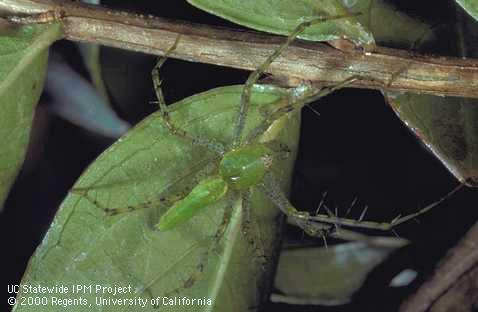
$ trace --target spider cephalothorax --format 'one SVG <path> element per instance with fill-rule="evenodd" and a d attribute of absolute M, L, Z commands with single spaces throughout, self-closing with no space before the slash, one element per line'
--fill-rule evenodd
<path fill-rule="evenodd" d="M 219 171 L 221 176 L 228 183 L 229 187 L 240 190 L 256 185 L 261 182 L 264 176 L 272 164 L 272 150 L 262 144 L 257 144 L 253 145 L 247 145 L 230 151 L 225 154 L 220 163 Z"/>

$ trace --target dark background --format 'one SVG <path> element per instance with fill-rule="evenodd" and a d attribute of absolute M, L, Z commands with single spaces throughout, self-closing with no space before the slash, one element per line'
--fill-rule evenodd
<path fill-rule="evenodd" d="M 337 204 L 344 211 L 356 196 L 361 206 L 368 205 L 367 220 L 389 221 L 399 214 L 411 213 L 440 197 L 457 185 L 456 181 L 446 170 L 423 146 L 395 115 L 378 91 L 343 89 L 313 104 L 320 117 L 307 108 L 303 110 L 303 121 L 299 154 L 293 179 L 292 200 L 301 209 L 314 208 L 320 199 L 320 194 L 327 190 L 330 206 Z M 3 243 L 2 253 L 5 284 L 18 284 L 30 257 L 46 232 L 59 205 L 69 189 L 88 164 L 113 141 L 94 135 L 50 114 L 47 109 L 48 95 L 43 95 L 38 108 L 32 134 L 32 141 L 26 163 L 15 184 L 6 203 L 4 212 L 0 214 Z M 300 311 L 395 311 L 400 302 L 414 291 L 432 271 L 437 262 L 457 241 L 478 217 L 476 206 L 477 195 L 470 190 L 462 190 L 451 199 L 420 219 L 420 225 L 413 221 L 397 228 L 398 235 L 411 240 L 413 244 L 399 251 L 373 272 L 364 287 L 349 305 L 335 307 L 301 307 Z M 111 92 L 113 104 L 119 115 L 133 124 L 156 110 L 149 102 L 154 100 L 151 79 L 149 73 L 155 61 L 154 57 L 107 48 L 103 48 L 102 55 L 105 77 Z M 193 94 L 219 86 L 244 83 L 249 72 L 170 59 L 162 67 L 163 87 L 167 102 L 171 103 Z M 106 5 L 164 17 L 241 28 L 198 10 L 183 1 L 142 1 L 106 1 Z M 434 24 L 452 22 L 452 1 L 435 0 L 431 11 L 426 1 L 394 1 L 401 10 Z M 421 273 L 410 286 L 392 289 L 387 287 L 390 278 L 405 268 L 412 268 Z M 64 55 L 73 67 L 87 76 L 75 46 L 68 42 L 55 43 L 55 49 Z M 286 227 L 285 238 L 294 241 L 306 240 L 301 232 L 291 227 Z M 270 303 L 262 311 L 296 311 L 296 307 Z M 359 216 L 360 208 L 351 213 Z M 7 309 L 4 299 L 1 304 Z"/>

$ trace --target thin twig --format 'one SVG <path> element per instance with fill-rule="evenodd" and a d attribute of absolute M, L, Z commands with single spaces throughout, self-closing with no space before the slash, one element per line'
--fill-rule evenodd
<path fill-rule="evenodd" d="M 418 291 L 405 302 L 400 308 L 400 312 L 416 312 L 429 311 L 437 305 L 445 303 L 438 300 L 445 296 L 458 282 L 462 280 L 468 275 L 472 276 L 477 273 L 473 271 L 478 266 L 478 247 L 477 243 L 478 237 L 478 223 L 476 223 L 453 249 L 450 250 L 445 258 L 440 263 L 433 276 L 420 287 Z M 462 297 L 454 295 L 455 299 L 454 306 L 456 307 L 464 305 L 464 301 L 459 302 L 466 297 L 477 299 L 473 292 L 476 292 L 476 284 L 475 280 L 470 280 L 468 284 L 462 287 L 461 292 Z M 437 307 L 437 311 L 451 310 Z M 471 311 L 471 309 L 463 308 L 465 309 L 455 311 Z"/>
<path fill-rule="evenodd" d="M 254 70 L 284 41 L 283 37 L 170 20 L 82 4 L 75 2 L 55 2 L 51 0 L 0 0 L 0 11 L 4 10 L 12 14 L 27 14 L 45 12 L 49 10 L 61 10 L 64 15 L 63 20 L 66 39 L 100 44 L 135 51 L 164 56 L 165 51 L 172 45 L 180 33 L 181 41 L 171 57 L 190 61 L 207 63 L 249 70 Z M 407 51 L 377 47 L 370 51 L 340 51 L 326 44 L 298 41 L 293 44 L 266 70 L 273 75 L 292 77 L 287 82 L 292 87 L 303 81 L 309 81 L 322 85 L 334 85 L 352 76 L 367 77 L 350 84 L 351 87 L 408 91 L 440 95 L 478 98 L 478 61 L 473 59 L 449 58 L 413 54 Z"/>

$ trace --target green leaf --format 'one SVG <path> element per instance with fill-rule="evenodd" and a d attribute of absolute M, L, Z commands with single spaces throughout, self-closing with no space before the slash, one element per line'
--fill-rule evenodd
<path fill-rule="evenodd" d="M 478 21 L 478 1 L 476 0 L 455 0 L 457 4 L 458 4 L 471 16 L 476 20 Z"/>
<path fill-rule="evenodd" d="M 220 223 L 225 205 L 234 205 L 234 211 L 230 224 L 219 248 L 210 254 L 204 272 L 190 288 L 184 289 L 174 296 L 212 300 L 212 306 L 189 305 L 161 306 L 161 311 L 246 311 L 256 306 L 266 294 L 274 261 L 270 261 L 280 239 L 280 212 L 260 191 L 254 191 L 251 202 L 252 222 L 248 237 L 255 238 L 268 260 L 265 264 L 243 234 L 241 200 L 234 195 L 202 211 L 190 221 L 170 231 L 158 232 L 153 228 L 166 208 L 151 204 L 151 208 L 110 216 L 83 195 L 72 193 L 64 201 L 41 245 L 32 258 L 22 281 L 22 285 L 63 285 L 71 289 L 72 285 L 131 286 L 131 292 L 110 298 L 155 298 L 183 285 L 200 262 L 200 258 Z M 94 162 L 75 185 L 75 189 L 90 190 L 87 195 L 108 208 L 133 206 L 150 201 L 159 202 L 161 197 L 178 192 L 215 172 L 213 164 L 217 164 L 217 156 L 204 148 L 194 145 L 189 141 L 170 134 L 158 112 L 147 118 L 115 143 Z M 171 106 L 171 117 L 174 123 L 192 133 L 225 142 L 231 142 L 233 126 L 243 86 L 230 86 L 216 89 L 190 97 Z M 262 136 L 267 140 L 276 138 L 296 152 L 299 130 L 299 114 L 293 114 L 279 120 Z M 285 96 L 287 91 L 276 87 L 261 86 L 254 89 L 247 125 L 248 131 L 261 120 L 258 105 L 270 105 Z M 95 297 L 109 297 L 99 293 L 73 294 L 69 292 L 64 298 L 83 298 L 93 305 L 73 307 L 75 311 L 155 311 L 149 304 L 147 309 L 137 306 L 95 306 Z M 286 188 L 289 184 L 295 152 L 286 159 L 277 161 L 272 169 Z M 14 311 L 37 311 L 37 307 L 19 306 Z M 49 305 L 41 308 L 43 312 L 57 311 L 58 307 Z M 24 293 L 17 296 L 19 303 L 22 296 L 29 296 Z"/>
<path fill-rule="evenodd" d="M 387 92 L 388 101 L 397 114 L 418 137 L 458 180 L 470 186 L 478 186 L 478 141 L 476 137 L 478 133 L 478 116 L 477 101 L 472 99 L 442 97 L 427 95 L 419 95 L 411 93 L 395 93 Z"/>
<path fill-rule="evenodd" d="M 409 48 L 413 43 L 424 41 L 428 36 L 432 34 L 430 25 L 409 16 L 399 11 L 392 5 L 388 2 L 380 0 L 362 0 L 348 1 L 342 0 L 350 11 L 355 13 L 362 12 L 358 19 L 362 25 L 366 25 L 373 35 L 377 43 L 389 46 Z"/>
<path fill-rule="evenodd" d="M 241 1 L 229 0 L 188 0 L 189 3 L 205 11 L 236 23 L 256 30 L 268 32 L 276 34 L 289 35 L 296 26 L 302 22 L 314 17 L 323 16 L 330 16 L 345 15 L 347 11 L 339 0 L 245 0 Z M 348 39 L 354 42 L 358 45 L 373 44 L 374 41 L 372 35 L 358 22 L 356 17 L 352 17 L 318 24 L 309 27 L 297 37 L 304 39 L 314 41 L 323 41 L 339 39 Z"/>
<path fill-rule="evenodd" d="M 460 182 L 473 187 L 478 186 L 478 101 L 474 99 L 443 97 L 410 93 L 386 92 L 386 96 L 389 103 L 396 113 L 408 127 Z M 455 41 L 455 46 L 459 47 L 461 56 L 478 57 L 478 52 L 475 42 L 470 34 L 476 33 L 478 25 L 464 15 L 457 18 L 457 22 L 462 24 L 456 28 L 457 34 L 453 39 L 437 36 L 441 40 L 446 41 L 446 45 L 435 44 L 435 46 L 443 46 L 450 47 L 454 45 L 449 43 Z"/>
<path fill-rule="evenodd" d="M 354 242 L 337 245 L 327 248 L 299 248 L 284 250 L 281 254 L 275 280 L 275 287 L 281 292 L 272 295 L 272 300 L 278 302 L 284 302 L 292 304 L 321 305 L 340 305 L 349 302 L 352 295 L 361 287 L 370 271 L 385 260 L 393 251 L 407 244 L 406 240 L 394 238 L 375 238 L 369 242 Z"/>
<path fill-rule="evenodd" d="M 0 28 L 0 136 L 2 143 L 2 149 L 0 153 L 0 207 L 3 205 L 9 190 L 23 162 L 29 140 L 29 136 L 35 107 L 41 93 L 45 76 L 48 54 L 48 48 L 50 44 L 61 37 L 62 33 L 60 24 L 56 24 L 18 27 L 1 22 Z"/>

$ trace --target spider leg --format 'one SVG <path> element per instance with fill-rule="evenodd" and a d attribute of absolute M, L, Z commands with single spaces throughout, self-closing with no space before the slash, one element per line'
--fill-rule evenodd
<path fill-rule="evenodd" d="M 257 258 L 260 262 L 262 270 L 265 270 L 265 266 L 267 262 L 267 257 L 263 246 L 260 241 L 254 238 L 251 232 L 251 227 L 252 219 L 251 217 L 252 213 L 250 205 L 251 195 L 251 191 L 252 190 L 248 189 L 241 194 L 242 200 L 242 205 L 244 213 L 244 217 L 242 225 L 242 231 L 247 241 L 248 242 Z"/>
<path fill-rule="evenodd" d="M 249 143 L 257 141 L 262 134 L 270 127 L 273 122 L 287 114 L 293 111 L 299 110 L 306 105 L 312 103 L 325 96 L 354 82 L 364 78 L 360 76 L 351 76 L 337 85 L 316 90 L 309 87 L 300 86 L 292 90 L 288 100 L 284 101 L 284 100 L 279 101 L 273 106 L 273 110 L 265 111 L 261 111 L 264 118 L 260 124 L 251 131 L 245 141 Z M 300 92 L 299 96 L 295 95 Z"/>
<path fill-rule="evenodd" d="M 347 14 L 343 15 L 323 17 L 319 17 L 300 23 L 287 38 L 285 42 L 278 47 L 257 69 L 250 74 L 246 82 L 241 95 L 241 105 L 236 120 L 233 135 L 232 147 L 238 147 L 241 143 L 241 137 L 245 126 L 245 122 L 247 119 L 248 110 L 250 105 L 250 100 L 253 87 L 257 82 L 260 77 L 270 65 L 290 44 L 294 39 L 308 27 L 314 24 L 337 19 L 345 18 L 357 15 L 358 14 Z"/>
<path fill-rule="evenodd" d="M 438 200 L 419 210 L 418 212 L 410 214 L 406 216 L 398 216 L 390 222 L 384 222 L 364 221 L 362 220 L 363 216 L 361 216 L 358 220 L 328 215 L 318 215 L 310 216 L 310 220 L 315 221 L 326 223 L 330 223 L 337 224 L 345 226 L 371 229 L 387 231 L 392 229 L 400 224 L 405 222 L 427 212 L 433 208 L 437 206 L 450 197 L 464 186 L 460 184 Z M 361 213 L 364 214 L 365 210 Z"/>
<path fill-rule="evenodd" d="M 113 187 L 115 184 L 86 187 L 76 187 L 70 190 L 71 193 L 81 196 L 97 207 L 103 210 L 107 215 L 111 216 L 143 209 L 160 208 L 168 208 L 178 201 L 186 197 L 197 184 L 196 180 L 200 180 L 203 175 L 208 175 L 213 174 L 217 171 L 217 167 L 204 168 L 204 162 L 199 162 L 192 168 L 194 169 L 193 174 L 189 173 L 175 177 L 175 179 L 163 186 L 161 190 L 159 190 L 159 195 L 149 200 L 133 204 L 126 206 L 112 207 L 97 199 L 97 196 L 92 196 L 91 191 L 97 191 L 105 188 L 105 192 L 109 192 L 109 187 Z M 175 189 L 174 186 L 180 183 L 182 186 Z"/>
<path fill-rule="evenodd" d="M 190 189 L 186 186 L 182 191 L 175 193 L 159 197 L 159 199 L 142 202 L 137 204 L 120 207 L 116 207 L 112 208 L 98 200 L 98 199 L 91 195 L 89 191 L 95 188 L 75 188 L 70 191 L 71 193 L 76 194 L 86 199 L 94 205 L 99 208 L 103 210 L 107 215 L 112 216 L 124 213 L 132 212 L 138 210 L 164 207 L 165 208 L 169 207 L 179 200 L 183 198 L 189 193 Z"/>
<path fill-rule="evenodd" d="M 396 226 L 427 212 L 440 204 L 462 188 L 462 184 L 459 185 L 437 201 L 421 209 L 417 212 L 403 217 L 399 216 L 390 222 L 381 222 L 367 221 L 338 217 L 332 213 L 312 215 L 305 211 L 298 211 L 289 201 L 281 189 L 276 179 L 271 173 L 267 173 L 262 184 L 259 186 L 264 193 L 284 214 L 290 218 L 292 222 L 304 230 L 309 235 L 314 237 L 327 235 L 331 235 L 338 238 L 350 239 L 354 240 L 363 239 L 360 235 L 337 228 L 338 225 L 360 228 L 364 228 L 387 231 L 392 229 Z"/>
<path fill-rule="evenodd" d="M 463 187 L 462 183 L 459 185 L 438 200 L 423 208 L 416 212 L 403 217 L 398 216 L 390 222 L 383 222 L 367 221 L 338 217 L 330 213 L 326 215 L 323 214 L 311 215 L 307 212 L 300 212 L 291 204 L 282 192 L 279 187 L 273 176 L 270 174 L 264 178 L 265 181 L 262 187 L 264 192 L 286 215 L 292 219 L 291 221 L 302 229 L 311 236 L 319 236 L 330 235 L 334 237 L 350 240 L 364 240 L 363 235 L 337 228 L 334 232 L 333 229 L 339 225 L 351 227 L 372 229 L 385 231 L 394 230 L 394 227 L 429 211 L 443 202 Z"/>
<path fill-rule="evenodd" d="M 277 140 L 274 140 L 263 143 L 265 145 L 274 152 L 274 159 L 281 160 L 287 159 L 290 156 L 291 152 L 290 148 L 285 144 Z"/>
<path fill-rule="evenodd" d="M 155 92 L 158 100 L 157 102 L 164 122 L 169 132 L 174 135 L 190 140 L 195 145 L 203 146 L 216 153 L 221 155 L 224 154 L 225 149 L 223 145 L 219 142 L 206 138 L 191 134 L 177 126 L 171 120 L 167 105 L 166 105 L 161 87 L 162 81 L 160 78 L 160 69 L 166 60 L 169 55 L 173 52 L 179 42 L 180 36 L 178 36 L 173 46 L 169 48 L 164 57 L 160 59 L 154 67 L 152 71 L 152 78 Z"/>
<path fill-rule="evenodd" d="M 232 215 L 233 209 L 233 204 L 228 204 L 224 209 L 222 220 L 215 233 L 212 238 L 212 242 L 210 244 L 202 254 L 198 263 L 193 271 L 189 276 L 183 283 L 182 285 L 166 293 L 163 297 L 168 297 L 179 294 L 181 292 L 186 289 L 193 287 L 195 283 L 199 280 L 202 274 L 203 274 L 208 262 L 208 259 L 211 253 L 219 253 L 220 244 L 223 237 L 227 230 Z"/>
<path fill-rule="evenodd" d="M 275 176 L 271 173 L 266 173 L 263 183 L 259 187 L 262 191 L 284 214 L 291 219 L 292 222 L 304 230 L 309 235 L 314 237 L 323 236 L 333 229 L 333 225 L 326 224 L 318 222 L 311 222 L 310 215 L 307 211 L 299 211 L 291 204 L 282 190 Z"/>

